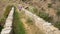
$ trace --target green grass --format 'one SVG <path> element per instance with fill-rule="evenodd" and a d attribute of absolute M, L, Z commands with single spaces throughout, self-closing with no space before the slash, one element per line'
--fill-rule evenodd
<path fill-rule="evenodd" d="M 23 25 L 23 24 L 20 19 L 19 14 L 16 9 L 15 7 L 14 17 L 13 22 L 13 34 L 25 34 L 25 29 Z"/>

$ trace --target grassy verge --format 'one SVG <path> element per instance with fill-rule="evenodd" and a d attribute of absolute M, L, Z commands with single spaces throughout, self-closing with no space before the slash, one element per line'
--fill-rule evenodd
<path fill-rule="evenodd" d="M 6 20 L 6 18 L 7 18 L 10 11 L 12 7 L 13 6 L 8 5 L 6 8 L 2 18 L 0 20 L 0 31 L 1 31 Z"/>
<path fill-rule="evenodd" d="M 20 19 L 18 11 L 17 11 L 15 7 L 14 17 L 13 22 L 13 34 L 25 34 L 25 30 L 23 24 Z"/>

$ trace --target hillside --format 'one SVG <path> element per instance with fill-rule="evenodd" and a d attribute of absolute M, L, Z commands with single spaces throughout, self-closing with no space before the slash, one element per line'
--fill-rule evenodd
<path fill-rule="evenodd" d="M 14 13 L 12 15 L 14 15 L 12 16 L 12 20 L 11 21 L 12 21 L 12 24 L 11 25 L 12 27 L 11 28 L 12 28 L 12 32 L 11 32 L 12 34 L 48 34 L 49 33 L 49 34 L 52 34 L 56 32 L 59 34 L 60 32 L 59 31 L 60 31 L 60 0 L 0 0 L 0 31 L 2 31 L 6 27 L 5 25 L 6 24 L 6 19 L 8 23 L 9 20 L 7 20 L 8 17 L 11 17 L 9 15 L 11 11 L 10 10 L 12 9 L 12 7 L 14 7 Z M 7 26 L 9 26 L 7 25 Z M 57 27 L 55 28 L 55 27 Z M 51 33 L 51 32 L 53 32 Z M 9 22 L 10 23 L 10 22 Z M 59 32 L 59 33 L 58 32 Z"/>

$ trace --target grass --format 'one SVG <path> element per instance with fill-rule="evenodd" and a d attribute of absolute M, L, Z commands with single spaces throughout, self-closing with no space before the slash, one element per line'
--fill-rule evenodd
<path fill-rule="evenodd" d="M 15 9 L 13 22 L 13 34 L 25 34 L 25 29 L 22 22 L 21 21 L 19 16 L 19 12 L 18 14 L 16 7 Z"/>
<path fill-rule="evenodd" d="M 2 18 L 0 20 L 0 31 L 1 31 L 6 20 L 6 18 L 7 18 L 10 11 L 12 7 L 13 6 L 8 5 L 6 8 Z"/>

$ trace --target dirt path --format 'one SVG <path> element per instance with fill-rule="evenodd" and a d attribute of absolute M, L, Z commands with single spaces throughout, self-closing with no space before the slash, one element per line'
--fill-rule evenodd
<path fill-rule="evenodd" d="M 23 13 L 20 15 L 21 17 L 20 18 L 24 25 L 24 27 L 25 27 L 26 31 L 27 34 L 45 34 L 37 27 L 34 24 L 31 25 L 31 24 L 27 23 L 27 19 L 28 17 L 26 17 L 26 15 Z M 22 15 L 22 16 L 21 15 Z"/>
<path fill-rule="evenodd" d="M 28 34 L 43 34 L 39 28 L 34 25 L 27 24 L 25 19 L 21 19 L 26 29 L 27 33 Z"/>

